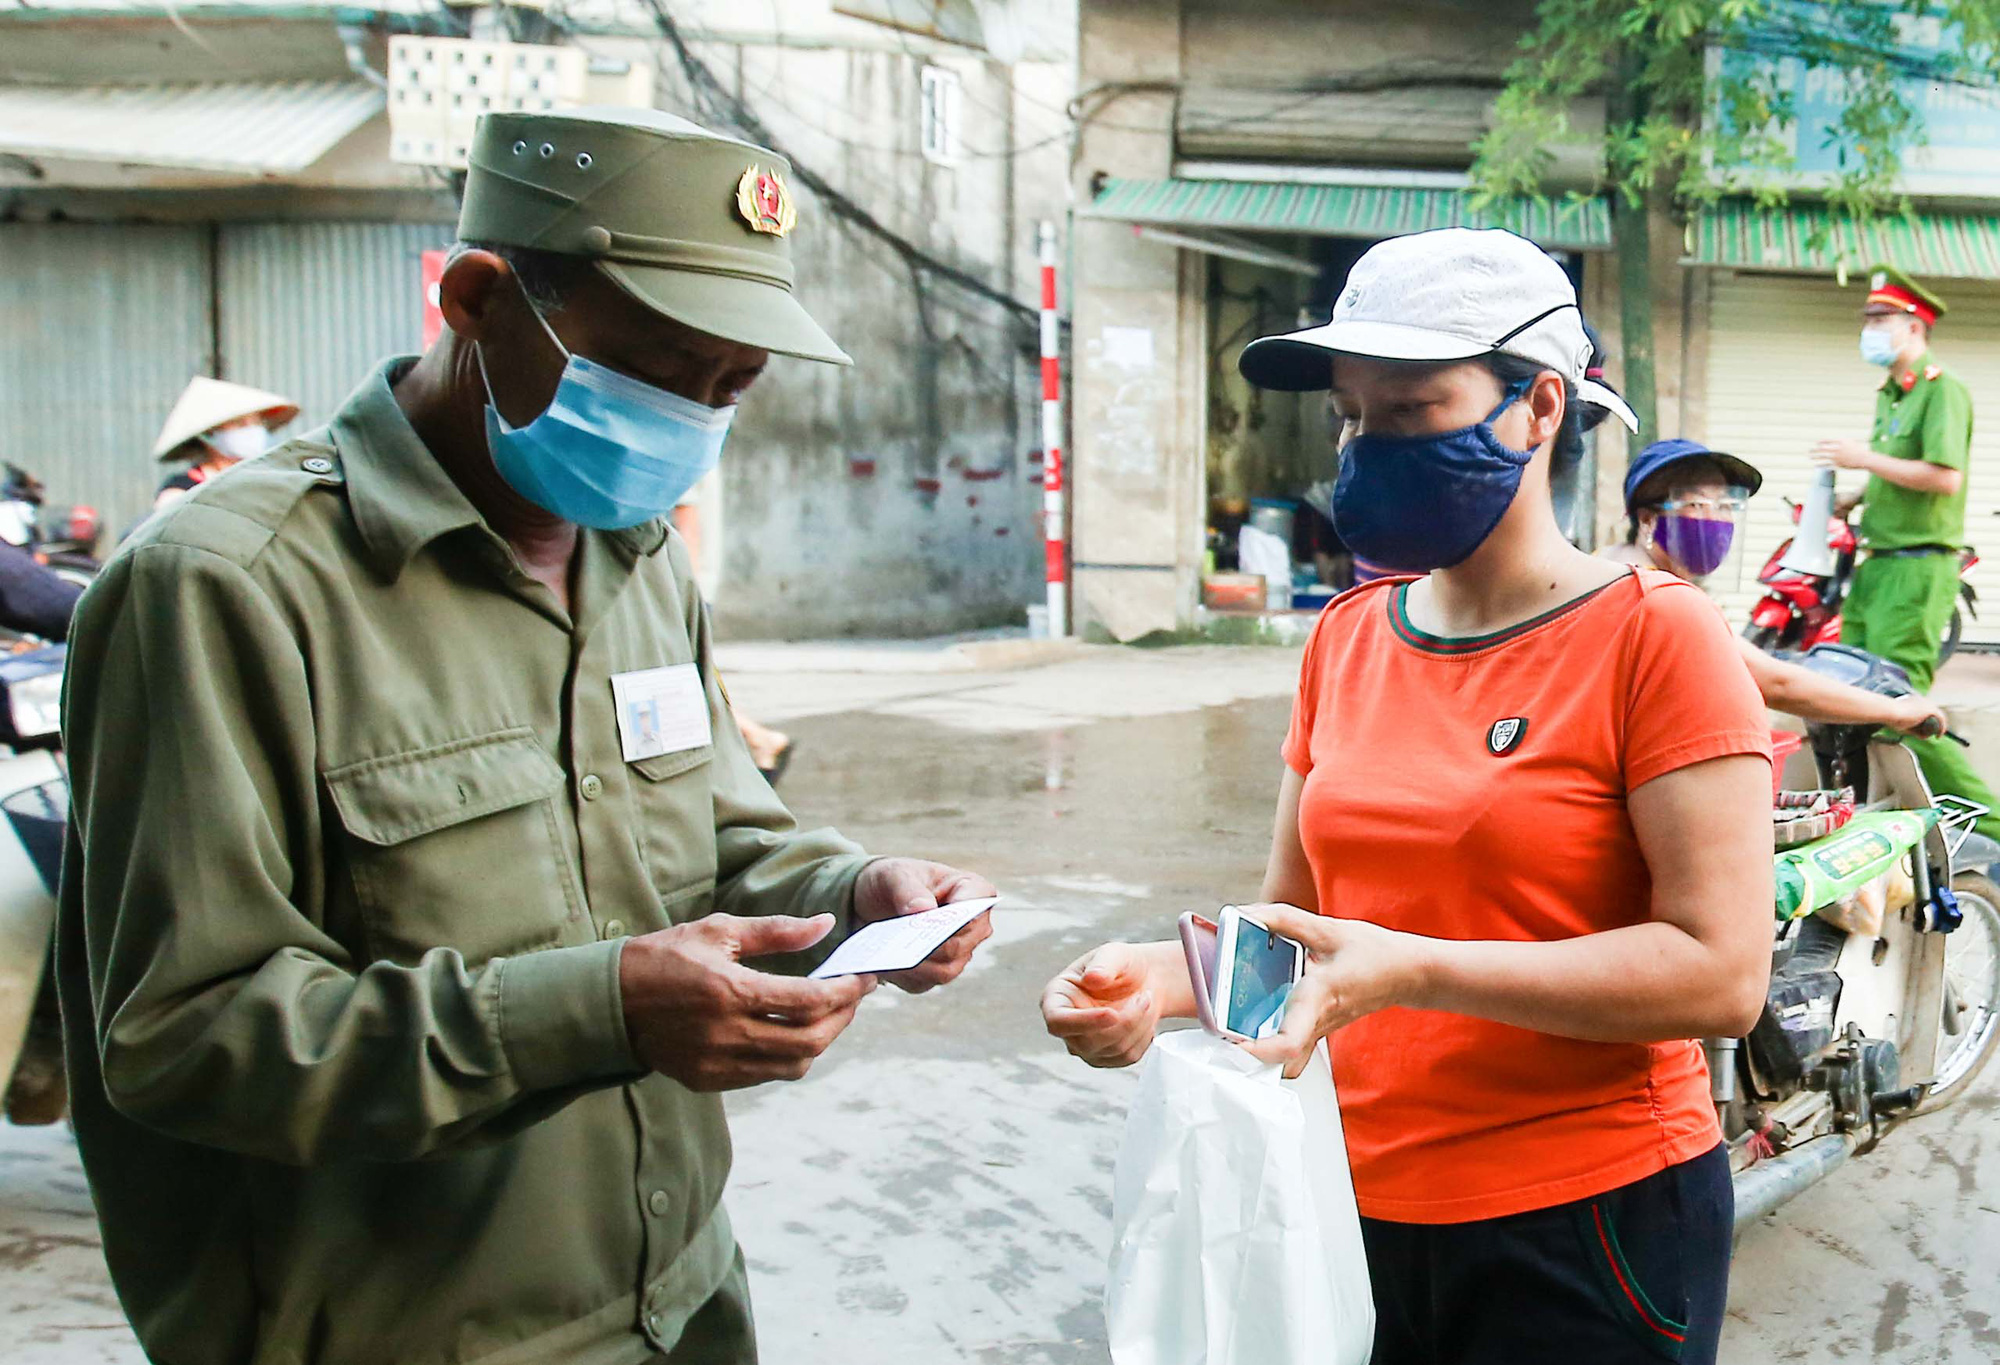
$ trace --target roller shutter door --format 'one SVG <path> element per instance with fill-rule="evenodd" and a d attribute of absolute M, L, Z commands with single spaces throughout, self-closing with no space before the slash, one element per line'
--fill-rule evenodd
<path fill-rule="evenodd" d="M 1764 489 L 1750 504 L 1743 582 L 1723 599 L 1733 624 L 1740 628 L 1759 592 L 1755 575 L 1774 548 L 1793 531 L 1784 498 L 1802 499 L 1812 474 L 1808 453 L 1822 437 L 1867 437 L 1882 372 L 1859 359 L 1857 344 L 1862 291 L 1858 282 L 1843 290 L 1828 278 L 1716 271 L 1711 278 L 1711 319 L 1707 376 L 1709 445 L 1741 455 L 1765 473 Z M 2000 283 L 1946 280 L 1937 286 L 1952 308 L 1936 336 L 1936 356 L 1970 385 L 1976 407 L 1967 512 L 1967 539 L 1989 557 L 1974 569 L 1973 581 L 1982 599 L 1982 619 L 1967 623 L 1966 642 L 2000 645 Z M 1844 472 L 1841 488 L 1860 488 L 1862 476 Z"/>
<path fill-rule="evenodd" d="M 192 375 L 209 372 L 212 363 L 210 258 L 207 230 L 201 226 L 0 224 L 0 455 L 40 477 L 54 502 L 96 505 L 114 536 L 148 512 L 160 472 L 149 453 L 168 411 Z"/>

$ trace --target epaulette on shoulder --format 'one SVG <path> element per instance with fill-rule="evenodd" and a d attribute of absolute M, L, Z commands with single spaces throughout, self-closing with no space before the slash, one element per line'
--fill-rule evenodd
<path fill-rule="evenodd" d="M 207 550 L 246 567 L 259 556 L 302 501 L 317 490 L 339 487 L 343 482 L 336 450 L 321 431 L 286 442 L 267 454 L 231 468 L 225 476 L 210 479 L 145 523 L 133 537 L 135 545 L 178 545 Z"/>

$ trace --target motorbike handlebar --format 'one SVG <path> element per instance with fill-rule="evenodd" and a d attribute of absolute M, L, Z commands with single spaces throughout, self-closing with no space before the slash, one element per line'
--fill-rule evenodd
<path fill-rule="evenodd" d="M 1951 730 L 1942 722 L 1935 718 L 1929 718 L 1913 733 L 1917 738 L 1932 739 L 1942 736 L 1963 748 L 1971 748 L 1970 741 L 1956 732 Z"/>

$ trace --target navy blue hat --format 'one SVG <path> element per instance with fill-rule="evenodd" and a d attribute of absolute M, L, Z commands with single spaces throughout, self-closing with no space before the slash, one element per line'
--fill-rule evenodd
<path fill-rule="evenodd" d="M 1634 498 L 1640 487 L 1661 470 L 1687 460 L 1704 459 L 1720 466 L 1730 484 L 1744 488 L 1747 494 L 1754 494 L 1761 487 L 1762 475 L 1755 467 L 1735 456 L 1714 450 L 1697 441 L 1686 439 L 1669 439 L 1656 442 L 1646 447 L 1631 461 L 1624 484 L 1624 495 L 1627 514 L 1635 512 Z"/>

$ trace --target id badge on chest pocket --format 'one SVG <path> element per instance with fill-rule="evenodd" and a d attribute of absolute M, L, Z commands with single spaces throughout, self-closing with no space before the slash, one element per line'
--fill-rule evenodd
<path fill-rule="evenodd" d="M 615 674 L 611 678 L 623 757 L 637 778 L 638 840 L 668 923 L 704 913 L 713 889 L 716 863 L 712 788 L 708 769 L 714 754 L 708 698 L 698 664 L 688 663 Z"/>
<path fill-rule="evenodd" d="M 690 663 L 616 674 L 611 679 L 623 758 L 628 763 L 709 747 L 713 741 L 707 698 L 698 665 Z"/>

